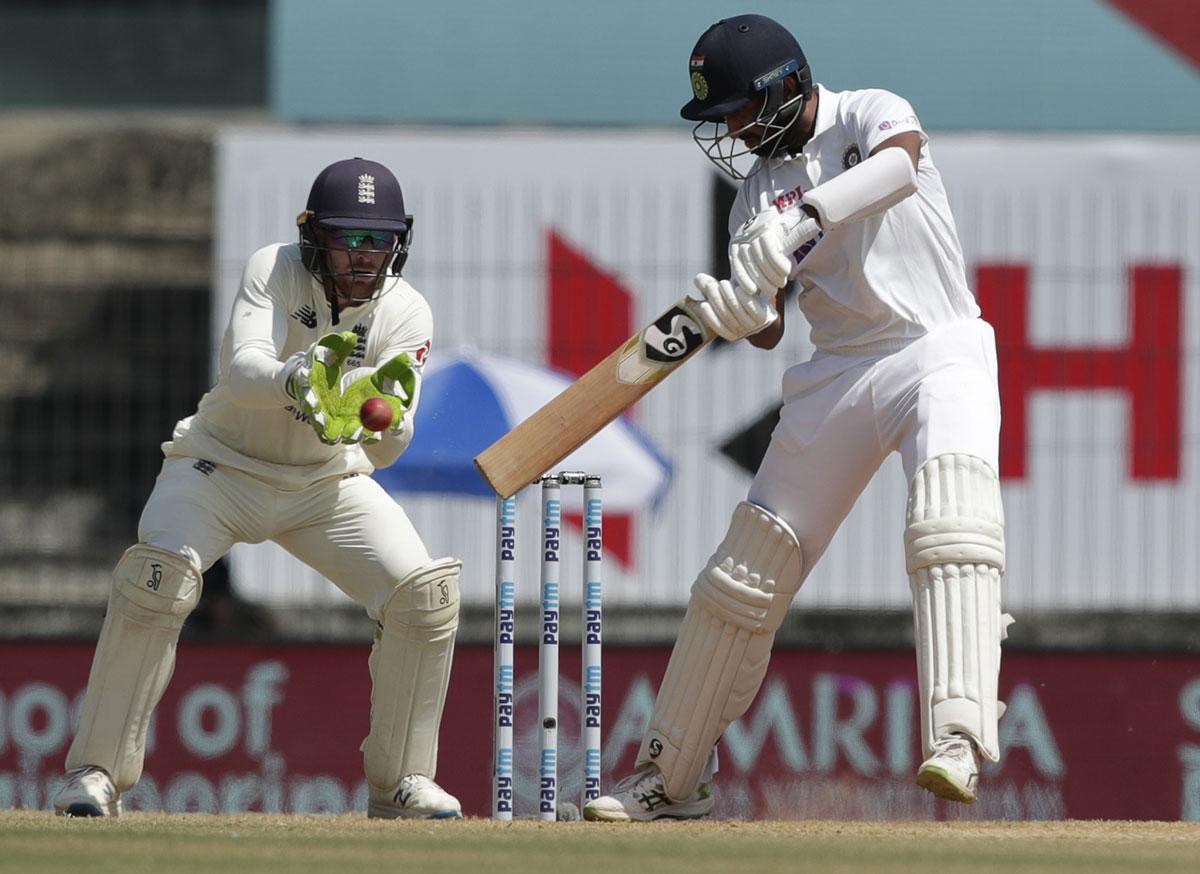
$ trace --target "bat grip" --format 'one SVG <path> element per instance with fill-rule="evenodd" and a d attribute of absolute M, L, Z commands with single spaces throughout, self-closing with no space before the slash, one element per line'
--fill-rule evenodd
<path fill-rule="evenodd" d="M 817 237 L 822 231 L 818 220 L 806 212 L 801 211 L 802 218 L 793 225 L 790 229 L 785 232 L 783 241 L 785 250 L 793 252 L 804 243 Z M 702 299 L 697 299 L 689 293 L 687 299 L 696 304 L 703 303 Z"/>
<path fill-rule="evenodd" d="M 784 245 L 789 251 L 793 251 L 809 240 L 813 239 L 820 234 L 822 229 L 818 220 L 808 213 L 801 210 L 802 218 L 793 225 L 784 235 Z"/>

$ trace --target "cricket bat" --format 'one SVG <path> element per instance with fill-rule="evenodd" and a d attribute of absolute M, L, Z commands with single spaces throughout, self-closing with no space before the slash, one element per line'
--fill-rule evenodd
<path fill-rule="evenodd" d="M 478 469 L 499 497 L 508 498 L 543 475 L 652 389 L 659 382 L 708 344 L 716 335 L 706 327 L 695 309 L 700 302 L 685 296 L 524 421 L 473 459 Z M 793 251 L 809 238 L 799 221 L 784 235 L 784 248 Z"/>
<path fill-rule="evenodd" d="M 698 302 L 685 296 L 547 403 L 473 459 L 484 477 L 500 498 L 508 498 L 544 474 L 598 432 L 714 338 L 694 309 Z"/>

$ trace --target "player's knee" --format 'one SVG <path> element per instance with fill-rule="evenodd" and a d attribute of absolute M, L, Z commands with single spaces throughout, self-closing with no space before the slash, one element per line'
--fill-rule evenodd
<path fill-rule="evenodd" d="M 385 628 L 420 629 L 429 632 L 453 631 L 457 628 L 460 596 L 459 585 L 462 563 L 458 558 L 440 558 L 412 572 L 399 581 L 383 607 L 383 624 Z"/>
<path fill-rule="evenodd" d="M 949 564 L 982 564 L 1003 570 L 1005 547 L 1003 514 L 998 477 L 989 463 L 973 455 L 946 454 L 931 459 L 918 470 L 911 482 L 907 510 L 905 538 L 907 569 L 910 574 L 931 566 Z"/>
<path fill-rule="evenodd" d="M 774 633 L 781 624 L 793 597 L 801 585 L 803 564 L 799 542 L 785 521 L 765 508 L 750 502 L 742 502 L 735 509 L 727 534 L 692 587 L 692 600 L 727 623 L 754 633 Z"/>
<path fill-rule="evenodd" d="M 114 600 L 129 617 L 152 625 L 179 626 L 199 601 L 202 585 L 202 571 L 193 557 L 145 544 L 137 544 L 125 552 L 114 570 L 112 591 Z"/>

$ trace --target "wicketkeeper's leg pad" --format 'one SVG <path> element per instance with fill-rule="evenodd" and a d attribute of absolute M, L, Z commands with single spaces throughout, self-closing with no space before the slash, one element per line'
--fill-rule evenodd
<path fill-rule="evenodd" d="M 761 506 L 745 501 L 736 507 L 726 536 L 693 585 L 689 605 L 660 688 L 648 730 L 638 754 L 638 766 L 653 762 L 662 770 L 667 795 L 676 800 L 687 800 L 694 792 L 712 748 L 731 722 L 747 711 L 764 678 L 774 638 L 804 577 L 800 544 L 785 521 Z"/>
<path fill-rule="evenodd" d="M 195 557 L 139 543 L 125 552 L 114 570 L 108 608 L 94 657 L 78 731 L 66 758 L 67 770 L 89 765 L 105 769 L 119 793 L 130 789 L 141 776 L 147 730 L 152 713 L 173 673 L 178 636 L 185 619 L 199 601 L 203 576 Z"/>
<path fill-rule="evenodd" d="M 459 613 L 459 580 L 462 562 L 454 558 L 441 558 L 413 572 L 399 582 L 383 608 L 369 662 L 372 685 L 370 732 L 362 745 L 365 771 L 372 794 L 382 798 L 395 790 L 401 778 L 413 773 L 435 778 L 436 772 L 438 733 L 448 686 Z"/>
<path fill-rule="evenodd" d="M 923 749 L 928 758 L 934 741 L 952 732 L 962 732 L 973 738 L 983 755 L 994 762 L 999 759 L 998 720 L 1004 708 L 998 701 L 1000 646 L 1012 618 L 1001 613 L 1000 599 L 1005 550 L 1003 515 L 998 477 L 987 461 L 968 455 L 947 454 L 930 460 L 919 469 L 911 483 L 905 536 L 907 565 L 913 598 Z"/>

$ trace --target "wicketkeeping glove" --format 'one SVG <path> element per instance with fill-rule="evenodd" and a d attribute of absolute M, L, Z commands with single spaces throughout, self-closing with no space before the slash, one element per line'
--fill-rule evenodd
<path fill-rule="evenodd" d="M 289 362 L 286 382 L 288 394 L 294 398 L 321 441 L 328 444 L 374 443 L 381 439 L 381 433 L 365 430 L 359 418 L 360 407 L 370 397 L 380 397 L 388 403 L 394 413 L 390 429 L 399 430 L 403 427 L 404 415 L 413 403 L 416 377 L 409 357 L 405 354 L 395 357 L 366 376 L 344 375 L 341 369 L 359 341 L 354 332 L 339 332 L 322 337 L 305 353 L 301 353 Z"/>
<path fill-rule="evenodd" d="M 361 428 L 359 413 L 363 404 L 371 397 L 380 397 L 388 403 L 392 411 L 392 419 L 387 429 L 396 432 L 404 430 L 409 423 L 405 416 L 411 407 L 415 396 L 416 378 L 412 360 L 407 354 L 403 353 L 390 360 L 370 374 L 356 379 L 351 375 L 343 379 L 344 386 L 342 396 L 342 407 Z M 383 433 L 362 429 L 360 440 L 363 444 L 372 444 L 382 439 Z"/>

